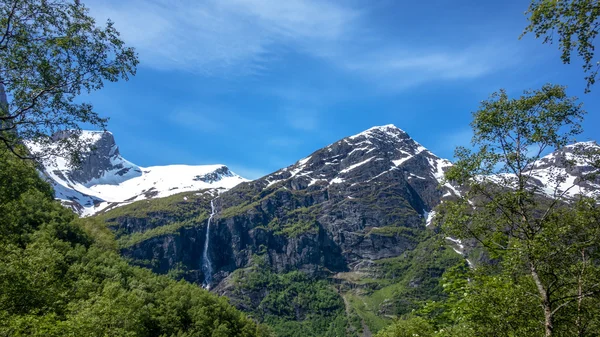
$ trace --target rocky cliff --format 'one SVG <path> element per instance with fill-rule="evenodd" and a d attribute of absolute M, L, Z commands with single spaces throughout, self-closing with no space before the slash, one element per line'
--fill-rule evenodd
<path fill-rule="evenodd" d="M 326 280 L 335 290 L 334 296 L 343 299 L 333 311 L 344 309 L 346 320 L 356 316 L 355 325 L 348 323 L 348 333 L 368 335 L 396 315 L 410 311 L 418 301 L 437 298 L 441 292 L 438 282 L 445 268 L 465 259 L 464 244 L 450 238 L 439 240 L 430 226 L 434 214 L 433 209 L 446 199 L 458 196 L 463 189 L 443 181 L 443 173 L 453 164 L 436 156 L 393 125 L 372 128 L 354 136 L 345 138 L 315 152 L 294 164 L 254 181 L 244 182 L 226 191 L 210 189 L 174 195 L 166 198 L 134 203 L 99 215 L 117 232 L 123 254 L 159 273 L 173 273 L 231 298 L 238 307 L 260 316 L 263 321 L 287 311 L 289 320 L 303 320 L 312 315 L 309 307 L 295 302 L 297 294 L 282 301 L 298 281 L 290 282 L 286 275 L 300 271 L 310 279 L 302 281 L 311 292 L 325 291 L 319 280 Z M 533 183 L 543 186 L 550 170 L 565 170 L 573 182 L 588 192 L 597 190 L 597 180 L 585 181 L 576 177 L 591 170 L 587 163 L 561 164 L 565 158 L 568 162 L 575 152 L 568 147 L 543 158 L 532 170 Z M 210 263 L 213 275 L 203 275 L 202 263 Z M 585 148 L 598 149 L 596 143 L 579 143 Z M 209 215 L 214 212 L 211 227 L 207 228 Z"/>
<path fill-rule="evenodd" d="M 280 271 L 299 269 L 316 274 L 324 269 L 333 272 L 347 271 L 363 260 L 374 260 L 397 256 L 417 246 L 419 233 L 424 231 L 428 214 L 442 199 L 459 193 L 458 189 L 448 184 L 441 185 L 444 170 L 451 165 L 449 161 L 439 158 L 413 140 L 404 131 L 389 125 L 370 129 L 357 135 L 346 138 L 317 151 L 293 165 L 254 181 L 243 183 L 228 191 L 219 194 L 207 192 L 214 200 L 216 211 L 213 230 L 209 233 L 211 245 L 209 249 L 214 265 L 215 285 L 233 270 L 247 266 L 252 255 L 262 252 L 268 254 L 270 264 Z M 176 235 L 166 235 L 139 243 L 126 249 L 126 254 L 139 260 L 172 261 L 168 263 L 160 262 L 157 271 L 164 272 L 192 256 L 196 263 L 186 263 L 189 270 L 198 269 L 197 251 L 187 251 L 182 247 L 204 246 L 203 226 L 182 227 Z M 112 217 L 109 213 L 105 215 L 118 229 L 133 221 L 130 215 Z M 209 213 L 208 196 L 197 206 Z M 137 226 L 146 231 L 153 226 Z M 179 221 L 178 217 L 172 216 L 171 221 Z"/>

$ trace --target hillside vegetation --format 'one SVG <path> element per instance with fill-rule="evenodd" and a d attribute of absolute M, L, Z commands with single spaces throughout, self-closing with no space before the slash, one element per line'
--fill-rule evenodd
<path fill-rule="evenodd" d="M 195 285 L 157 275 L 146 269 L 131 266 L 120 256 L 112 233 L 102 222 L 92 219 L 78 219 L 72 212 L 53 200 L 53 190 L 38 175 L 34 166 L 16 157 L 10 151 L 1 151 L 0 156 L 0 280 L 0 336 L 249 336 L 267 336 L 267 331 L 232 307 L 226 298 L 216 296 Z"/>

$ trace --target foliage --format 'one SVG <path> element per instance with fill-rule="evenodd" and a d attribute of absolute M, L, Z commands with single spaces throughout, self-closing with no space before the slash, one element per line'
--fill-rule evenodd
<path fill-rule="evenodd" d="M 391 324 L 396 317 L 404 318 L 414 312 L 421 310 L 428 301 L 436 301 L 442 304 L 448 296 L 444 291 L 441 280 L 444 271 L 460 262 L 464 264 L 464 258 L 445 245 L 445 240 L 431 231 L 418 236 L 419 244 L 413 249 L 407 251 L 400 256 L 376 260 L 368 272 L 352 272 L 338 274 L 342 281 L 343 295 L 347 305 L 347 315 L 352 326 L 358 331 L 364 331 L 366 327 L 373 333 L 380 331 Z"/>
<path fill-rule="evenodd" d="M 599 248 L 600 244 L 600 208 L 594 201 L 583 197 L 569 198 L 568 189 L 560 189 L 559 184 L 566 182 L 565 171 L 551 169 L 545 187 L 532 183 L 532 169 L 535 163 L 547 149 L 560 149 L 581 132 L 580 121 L 584 112 L 574 99 L 566 96 L 562 87 L 546 85 L 542 89 L 529 92 L 518 99 L 509 99 L 505 92 L 496 93 L 474 113 L 473 132 L 474 152 L 461 148 L 455 153 L 460 160 L 446 174 L 446 178 L 469 186 L 469 191 L 456 201 L 444 203 L 440 209 L 441 219 L 447 235 L 463 239 L 476 239 L 495 262 L 486 268 L 476 268 L 465 301 L 470 304 L 464 316 L 471 320 L 475 330 L 485 335 L 493 331 L 506 335 L 590 335 L 589 326 L 597 326 L 599 313 L 593 306 L 599 300 L 600 290 Z M 543 189 L 553 191 L 552 199 L 545 196 Z"/>
<path fill-rule="evenodd" d="M 586 92 L 590 92 L 590 87 L 595 83 L 600 67 L 600 61 L 595 61 L 595 40 L 600 28 L 600 2 L 596 0 L 533 0 L 526 13 L 530 22 L 523 34 L 530 32 L 535 34 L 536 38 L 544 37 L 543 43 L 553 43 L 557 36 L 562 62 L 566 64 L 571 63 L 572 52 L 576 51 L 583 61 L 583 71 L 587 74 L 585 78 L 587 82 Z"/>
<path fill-rule="evenodd" d="M 127 205 L 117 207 L 101 213 L 97 215 L 97 217 L 111 224 L 116 223 L 119 218 L 127 217 L 132 218 L 152 218 L 162 214 L 166 214 L 170 217 L 178 220 L 199 215 L 207 209 L 210 210 L 210 205 L 209 203 L 212 198 L 211 194 L 205 194 L 201 192 L 184 192 L 165 197 L 145 200 L 140 200 Z"/>
<path fill-rule="evenodd" d="M 78 130 L 81 123 L 104 128 L 106 120 L 100 117 L 88 103 L 75 103 L 76 98 L 83 92 L 89 92 L 102 88 L 105 80 L 114 82 L 121 78 L 126 79 L 134 73 L 138 60 L 133 49 L 125 46 L 112 22 L 108 20 L 105 27 L 97 26 L 95 20 L 90 16 L 86 7 L 78 1 L 63 0 L 51 1 L 29 0 L 5 0 L 0 3 L 0 96 L 6 94 L 7 101 L 0 104 L 0 140 L 5 148 L 13 150 L 21 140 L 26 139 L 44 145 L 50 144 L 53 133 L 68 130 Z M 78 132 L 70 132 L 69 136 L 59 142 L 59 146 L 47 147 L 43 155 L 67 151 L 74 156 L 81 147 L 88 144 L 78 138 Z"/>
<path fill-rule="evenodd" d="M 379 292 L 383 292 L 381 302 L 385 299 L 392 300 L 395 306 L 394 315 L 403 315 L 420 308 L 426 300 L 440 300 L 444 298 L 443 289 L 439 283 L 440 278 L 446 269 L 464 259 L 446 245 L 438 236 L 433 235 L 428 238 L 424 238 L 414 250 L 408 251 L 400 256 L 377 261 L 378 278 L 393 280 L 391 285 L 375 292 L 371 297 L 377 297 Z M 391 290 L 391 294 L 386 294 L 386 289 Z"/>
<path fill-rule="evenodd" d="M 406 319 L 399 320 L 394 324 L 383 330 L 376 335 L 379 337 L 412 337 L 416 336 L 423 337 L 429 337 L 434 336 L 434 329 L 428 321 L 424 319 L 419 317 L 414 318 Z"/>
<path fill-rule="evenodd" d="M 251 302 L 251 299 L 248 294 L 255 293 L 263 294 L 258 303 L 251 312 L 252 316 L 272 327 L 277 336 L 339 336 L 346 335 L 347 322 L 344 313 L 344 305 L 341 298 L 327 281 L 314 279 L 299 271 L 294 271 L 286 273 L 277 273 L 269 268 L 263 256 L 254 258 L 256 264 L 248 269 L 236 271 L 235 283 L 237 295 Z"/>
<path fill-rule="evenodd" d="M 402 236 L 408 239 L 420 241 L 419 239 L 423 238 L 420 234 L 423 232 L 409 227 L 399 226 L 398 227 L 394 226 L 386 226 L 382 227 L 372 228 L 369 232 L 369 234 L 374 234 L 393 237 L 394 236 Z"/>
<path fill-rule="evenodd" d="M 112 233 L 97 219 L 78 219 L 53 199 L 50 187 L 39 178 L 33 166 L 4 150 L 0 155 L 0 173 L 3 179 L 0 191 L 0 230 L 0 336 L 267 336 L 268 332 L 233 308 L 225 298 L 218 297 L 196 286 L 183 281 L 177 282 L 165 276 L 156 275 L 145 269 L 131 266 L 119 256 Z M 16 176 L 3 176 L 9 171 Z"/>

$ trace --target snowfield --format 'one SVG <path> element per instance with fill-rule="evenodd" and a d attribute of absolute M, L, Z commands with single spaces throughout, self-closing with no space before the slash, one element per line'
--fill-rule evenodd
<path fill-rule="evenodd" d="M 55 190 L 55 197 L 70 206 L 82 216 L 90 216 L 110 207 L 120 206 L 144 199 L 166 197 L 177 193 L 207 189 L 229 189 L 247 180 L 232 172 L 224 165 L 175 165 L 142 167 L 129 162 L 119 154 L 117 145 L 113 145 L 106 153 L 101 154 L 109 165 L 92 169 L 98 176 L 85 181 L 78 181 L 72 178 L 74 168 L 69 166 L 67 160 L 61 157 L 49 158 L 44 165 L 43 173 L 51 182 Z M 84 131 L 81 136 L 93 143 L 100 140 L 105 132 Z M 32 143 L 26 144 L 34 154 L 44 150 Z"/>

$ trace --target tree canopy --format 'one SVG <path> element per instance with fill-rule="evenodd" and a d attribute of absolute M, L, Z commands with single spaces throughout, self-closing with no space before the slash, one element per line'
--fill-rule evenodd
<path fill-rule="evenodd" d="M 96 219 L 79 219 L 69 210 L 53 199 L 51 187 L 40 178 L 32 162 L 19 159 L 7 149 L 0 149 L 0 260 L 0 336 L 203 336 L 225 337 L 234 336 L 269 336 L 270 332 L 252 321 L 229 304 L 226 298 L 212 294 L 196 285 L 154 274 L 150 270 L 132 266 L 120 256 L 113 234 L 105 224 Z"/>
<path fill-rule="evenodd" d="M 587 83 L 586 92 L 590 91 L 597 78 L 600 67 L 600 61 L 595 55 L 596 38 L 600 29 L 600 2 L 596 0 L 533 0 L 526 12 L 530 23 L 525 29 L 523 34 L 534 33 L 537 38 L 543 38 L 543 43 L 554 43 L 557 37 L 562 61 L 566 64 L 571 63 L 574 51 L 582 59 L 583 63 L 582 67 L 585 74 L 585 79 Z"/>
<path fill-rule="evenodd" d="M 473 115 L 473 151 L 461 147 L 455 152 L 459 160 L 446 174 L 447 179 L 467 185 L 469 190 L 458 201 L 445 203 L 441 206 L 445 231 L 450 235 L 466 240 L 476 240 L 496 262 L 477 269 L 470 288 L 479 299 L 488 299 L 487 305 L 504 303 L 497 310 L 509 310 L 494 324 L 493 313 L 479 312 L 479 322 L 490 322 L 489 329 L 497 329 L 501 322 L 510 323 L 505 329 L 512 329 L 518 335 L 543 333 L 547 336 L 558 334 L 590 335 L 589 325 L 597 326 L 598 321 L 588 315 L 598 303 L 600 292 L 600 271 L 598 249 L 600 242 L 600 209 L 595 200 L 581 195 L 575 196 L 564 185 L 569 167 L 579 163 L 590 164 L 595 161 L 594 154 L 575 147 L 571 158 L 561 163 L 566 169 L 550 170 L 541 186 L 535 183 L 534 167 L 545 151 L 562 148 L 574 139 L 582 130 L 580 125 L 584 112 L 575 99 L 567 96 L 563 87 L 548 85 L 539 90 L 529 91 L 519 98 L 509 98 L 503 90 L 492 95 Z M 595 173 L 591 172 L 582 179 L 591 178 Z M 513 324 L 525 319 L 526 323 Z M 531 323 L 541 321 L 543 325 Z"/>
<path fill-rule="evenodd" d="M 110 19 L 103 27 L 96 24 L 95 19 L 90 16 L 86 7 L 78 0 L 1 0 L 0 5 L 0 144 L 8 149 L 15 150 L 15 145 L 25 140 L 47 145 L 56 132 L 68 130 L 79 130 L 82 123 L 93 127 L 104 128 L 107 120 L 94 111 L 91 104 L 80 102 L 79 95 L 102 88 L 105 81 L 113 82 L 134 75 L 138 61 L 135 51 L 124 44 Z M 58 146 L 44 146 L 45 154 L 74 153 L 86 144 L 79 140 L 78 133 L 71 131 L 68 137 L 62 137 Z M 13 151 L 22 156 L 26 156 L 19 151 Z"/>
<path fill-rule="evenodd" d="M 580 123 L 585 113 L 576 98 L 567 96 L 564 86 L 546 85 L 540 89 L 527 91 L 521 97 L 511 98 L 503 89 L 495 93 L 474 112 L 471 125 L 473 130 L 472 149 L 458 148 L 456 152 L 457 162 L 446 173 L 446 179 L 466 187 L 459 198 L 444 201 L 437 209 L 436 223 L 441 226 L 441 235 L 464 243 L 470 263 L 464 261 L 446 270 L 440 283 L 447 297 L 441 300 L 430 300 L 409 315 L 402 317 L 393 325 L 381 331 L 378 336 L 523 336 L 596 336 L 600 328 L 600 211 L 598 200 L 575 193 L 568 186 L 567 172 L 577 166 L 582 174 L 581 179 L 597 179 L 599 153 L 571 143 L 582 130 Z M 541 157 L 551 150 L 564 149 L 569 143 L 569 150 L 559 162 L 560 167 L 548 170 L 543 182 L 536 181 L 535 168 Z"/>

